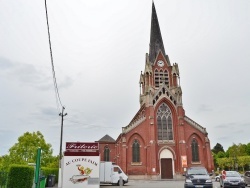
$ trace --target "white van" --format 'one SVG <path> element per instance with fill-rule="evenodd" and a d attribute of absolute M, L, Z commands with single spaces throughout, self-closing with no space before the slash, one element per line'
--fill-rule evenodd
<path fill-rule="evenodd" d="M 121 168 L 117 165 L 112 164 L 112 162 L 101 162 L 100 165 L 100 176 L 99 174 L 100 180 L 100 184 L 105 184 L 120 185 L 121 182 L 124 186 L 125 183 L 128 183 L 128 176 L 123 172 Z"/>

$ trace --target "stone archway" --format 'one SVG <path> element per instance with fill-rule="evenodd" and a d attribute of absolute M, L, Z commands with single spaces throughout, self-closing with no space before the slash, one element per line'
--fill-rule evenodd
<path fill-rule="evenodd" d="M 173 179 L 174 169 L 174 165 L 173 156 L 172 152 L 168 149 L 163 149 L 160 153 L 160 161 L 159 159 L 160 165 L 161 179 Z"/>

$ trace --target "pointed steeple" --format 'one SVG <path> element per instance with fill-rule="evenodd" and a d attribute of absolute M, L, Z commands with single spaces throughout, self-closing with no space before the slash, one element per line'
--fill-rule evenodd
<path fill-rule="evenodd" d="M 156 12 L 154 2 L 152 2 L 152 8 L 151 25 L 150 41 L 149 50 L 149 59 L 151 63 L 152 64 L 153 64 L 156 57 L 160 49 L 165 57 L 166 56 L 163 42 L 160 29 Z"/>

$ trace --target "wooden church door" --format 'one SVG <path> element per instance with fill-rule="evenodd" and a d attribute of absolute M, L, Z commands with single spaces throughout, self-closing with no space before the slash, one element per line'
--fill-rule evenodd
<path fill-rule="evenodd" d="M 172 159 L 170 158 L 161 158 L 161 179 L 173 179 L 173 172 L 172 163 Z"/>

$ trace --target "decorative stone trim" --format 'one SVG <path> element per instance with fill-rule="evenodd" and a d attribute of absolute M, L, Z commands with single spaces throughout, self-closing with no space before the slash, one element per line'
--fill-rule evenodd
<path fill-rule="evenodd" d="M 131 162 L 131 165 L 134 166 L 142 166 L 142 162 Z"/>
<path fill-rule="evenodd" d="M 169 144 L 174 145 L 175 144 L 175 140 L 158 140 L 158 143 L 159 145 L 164 144 Z"/>
<path fill-rule="evenodd" d="M 185 140 L 181 140 L 180 139 L 179 144 L 185 144 L 186 143 Z"/>
<path fill-rule="evenodd" d="M 128 132 L 136 127 L 144 121 L 146 120 L 146 117 L 145 116 L 143 117 L 142 118 L 137 120 L 137 121 L 132 122 L 132 123 L 125 127 L 122 127 L 122 131 L 123 133 L 127 133 Z"/>
<path fill-rule="evenodd" d="M 197 129 L 201 131 L 202 133 L 207 134 L 206 128 L 203 127 L 191 119 L 186 116 L 185 115 L 184 120 L 190 124 L 192 126 Z"/>
<path fill-rule="evenodd" d="M 197 162 L 191 162 L 191 164 L 198 165 L 202 164 L 201 163 L 201 161 Z"/>
<path fill-rule="evenodd" d="M 175 106 L 177 104 L 177 100 L 176 97 L 174 97 L 169 89 L 163 86 L 164 87 L 160 88 L 159 89 L 155 95 L 154 94 L 153 101 L 153 105 L 155 105 L 157 103 L 158 99 L 162 98 L 160 97 L 164 97 L 168 98 Z"/>

